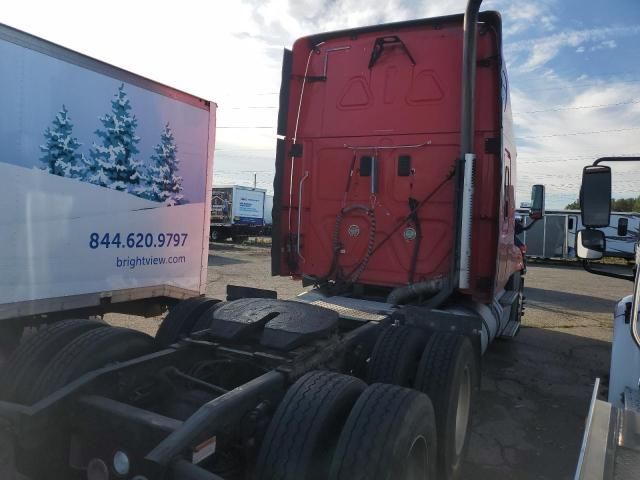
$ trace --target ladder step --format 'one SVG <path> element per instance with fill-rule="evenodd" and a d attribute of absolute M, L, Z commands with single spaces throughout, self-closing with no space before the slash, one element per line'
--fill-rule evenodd
<path fill-rule="evenodd" d="M 520 326 L 520 322 L 513 321 L 509 321 L 500 335 L 501 338 L 511 338 L 515 337 L 519 330 Z"/>
<path fill-rule="evenodd" d="M 501 297 L 499 301 L 501 305 L 506 306 L 513 304 L 513 303 L 516 299 L 519 293 L 518 291 L 506 291 Z"/>

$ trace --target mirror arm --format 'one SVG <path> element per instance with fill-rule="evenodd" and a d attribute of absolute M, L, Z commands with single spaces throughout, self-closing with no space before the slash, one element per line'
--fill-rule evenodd
<path fill-rule="evenodd" d="M 540 220 L 542 219 L 540 218 L 536 218 L 538 219 L 532 219 L 534 220 L 525 227 L 523 227 L 523 231 L 526 231 L 530 229 L 536 223 Z"/>
<path fill-rule="evenodd" d="M 636 271 L 634 277 L 635 283 L 634 287 L 634 291 L 632 301 L 632 311 L 630 324 L 631 334 L 634 341 L 640 349 L 640 332 L 638 322 L 638 311 L 640 299 L 640 269 L 636 264 Z"/>
<path fill-rule="evenodd" d="M 635 275 L 629 275 L 621 274 L 594 269 L 591 266 L 591 262 L 588 260 L 583 260 L 583 267 L 587 272 L 598 275 L 614 278 L 631 281 L 632 283 L 635 279 Z"/>
<path fill-rule="evenodd" d="M 640 157 L 602 157 L 593 162 L 593 166 L 595 166 L 603 162 L 621 162 L 636 161 L 640 161 Z"/>

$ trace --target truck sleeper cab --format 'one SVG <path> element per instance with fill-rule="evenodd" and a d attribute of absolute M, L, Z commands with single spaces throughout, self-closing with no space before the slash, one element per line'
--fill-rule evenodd
<path fill-rule="evenodd" d="M 282 98 L 278 133 L 284 137 L 278 150 L 274 225 L 278 225 L 274 240 L 274 273 L 296 276 L 321 285 L 329 282 L 380 287 L 388 290 L 420 281 L 430 282 L 447 276 L 455 259 L 466 252 L 457 252 L 457 213 L 463 208 L 458 200 L 460 172 L 462 36 L 460 22 L 447 17 L 310 36 L 298 40 L 284 58 Z M 480 302 L 489 303 L 505 287 L 511 275 L 519 270 L 519 254 L 513 243 L 516 161 L 507 75 L 501 52 L 500 18 L 497 13 L 483 12 L 478 28 L 473 140 L 474 164 L 473 201 L 467 236 L 471 237 L 467 285 L 460 292 Z"/>

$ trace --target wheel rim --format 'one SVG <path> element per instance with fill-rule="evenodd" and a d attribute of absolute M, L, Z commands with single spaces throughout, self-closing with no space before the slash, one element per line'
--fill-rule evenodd
<path fill-rule="evenodd" d="M 455 450 L 456 456 L 460 456 L 465 442 L 469 417 L 471 393 L 471 373 L 468 365 L 466 365 L 463 371 L 459 390 L 456 414 L 455 437 Z"/>
<path fill-rule="evenodd" d="M 420 436 L 414 440 L 407 458 L 407 466 L 405 480 L 424 480 L 428 479 L 428 463 L 430 460 L 428 457 L 427 443 L 424 437 Z"/>

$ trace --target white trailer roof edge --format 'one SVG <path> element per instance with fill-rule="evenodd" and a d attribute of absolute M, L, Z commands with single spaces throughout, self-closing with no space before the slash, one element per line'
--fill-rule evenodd
<path fill-rule="evenodd" d="M 116 79 L 193 106 L 209 111 L 212 101 L 201 98 L 115 66 L 33 35 L 4 24 L 0 23 L 0 39 L 78 66 Z"/>
<path fill-rule="evenodd" d="M 239 188 L 260 192 L 267 192 L 267 190 L 263 188 L 260 188 L 256 187 L 256 188 L 249 186 L 227 184 L 224 185 L 215 185 L 211 188 L 214 190 L 216 189 L 229 188 Z"/>
<path fill-rule="evenodd" d="M 214 103 L 209 113 L 209 126 L 207 152 L 208 163 L 207 161 L 205 205 L 203 223 L 203 244 L 201 260 L 200 285 L 199 289 L 201 294 L 206 294 L 207 285 L 209 250 L 209 234 L 211 222 L 212 189 L 208 187 L 213 184 L 213 168 L 215 160 L 215 148 L 217 117 L 217 105 Z"/>

